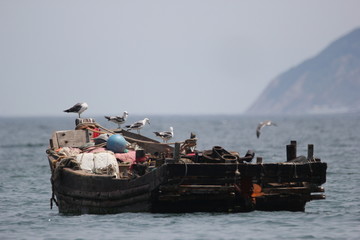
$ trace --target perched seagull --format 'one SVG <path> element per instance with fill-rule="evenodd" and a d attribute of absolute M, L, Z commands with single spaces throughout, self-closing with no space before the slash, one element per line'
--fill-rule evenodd
<path fill-rule="evenodd" d="M 155 135 L 163 139 L 163 142 L 167 142 L 169 140 L 174 136 L 173 127 L 170 127 L 170 131 L 156 132 L 154 132 Z"/>
<path fill-rule="evenodd" d="M 81 114 L 82 113 L 88 108 L 88 104 L 84 102 L 82 103 L 78 103 L 73 106 L 70 108 L 66 110 L 64 110 L 64 112 L 71 113 L 71 112 L 76 113 L 80 114 L 79 115 L 79 119 Z"/>
<path fill-rule="evenodd" d="M 105 117 L 107 120 L 112 122 L 118 124 L 118 128 L 120 129 L 121 128 L 121 124 L 125 123 L 126 120 L 128 116 L 128 112 L 126 111 L 124 111 L 123 116 L 105 116 Z"/>
<path fill-rule="evenodd" d="M 263 127 L 266 126 L 277 126 L 274 122 L 270 121 L 263 121 L 265 122 L 260 122 L 257 127 L 256 131 L 256 135 L 258 139 L 259 137 L 261 132 L 260 132 Z"/>
<path fill-rule="evenodd" d="M 136 122 L 130 125 L 125 126 L 127 129 L 128 130 L 136 129 L 138 133 L 139 135 L 140 133 L 140 129 L 144 127 L 143 126 L 147 123 L 150 124 L 150 122 L 148 118 L 143 118 L 145 119 Z"/>

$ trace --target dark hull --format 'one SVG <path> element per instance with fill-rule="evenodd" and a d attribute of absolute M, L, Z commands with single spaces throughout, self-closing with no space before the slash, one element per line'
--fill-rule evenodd
<path fill-rule="evenodd" d="M 277 210 L 304 211 L 306 202 L 315 199 L 319 199 L 324 196 L 316 194 L 322 191 L 320 187 L 326 180 L 326 163 L 316 162 L 281 164 L 238 164 L 218 163 L 214 164 L 204 163 L 187 164 L 183 163 L 168 163 L 156 168 L 142 176 L 133 179 L 125 180 L 104 175 L 86 174 L 81 171 L 68 168 L 56 168 L 52 177 L 53 190 L 58 204 L 59 212 L 64 213 L 81 214 L 85 213 L 94 214 L 102 214 L 126 212 L 196 212 L 200 211 L 211 212 L 240 212 L 258 210 L 279 211 Z M 258 184 L 263 186 L 261 193 L 256 195 L 253 184 Z"/>
<path fill-rule="evenodd" d="M 57 200 L 60 213 L 65 213 L 82 214 L 86 213 L 91 214 L 104 214 L 124 212 L 147 212 L 151 210 L 151 195 L 158 184 L 162 177 L 156 176 L 160 171 L 152 173 L 135 180 L 126 180 L 116 179 L 110 176 L 96 175 L 91 176 L 68 168 L 65 168 L 59 171 L 59 176 L 53 179 L 54 192 Z"/>

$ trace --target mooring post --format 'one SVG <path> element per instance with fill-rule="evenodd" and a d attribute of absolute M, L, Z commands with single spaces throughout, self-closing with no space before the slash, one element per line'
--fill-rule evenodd
<path fill-rule="evenodd" d="M 262 163 L 263 159 L 262 157 L 257 157 L 256 160 L 257 165 L 258 164 Z"/>
<path fill-rule="evenodd" d="M 287 161 L 289 161 L 296 158 L 297 152 L 296 154 L 297 150 L 296 149 L 297 145 L 296 141 L 292 141 L 291 140 L 290 145 L 286 145 L 287 157 Z"/>
<path fill-rule="evenodd" d="M 314 156 L 314 145 L 312 144 L 308 144 L 308 154 L 307 159 L 309 160 L 313 160 Z"/>
<path fill-rule="evenodd" d="M 178 142 L 175 143 L 174 154 L 174 158 L 175 162 L 179 162 L 180 160 L 180 143 Z"/>

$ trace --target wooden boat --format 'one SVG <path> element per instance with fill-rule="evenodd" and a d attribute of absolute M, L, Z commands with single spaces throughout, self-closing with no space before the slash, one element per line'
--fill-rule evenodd
<path fill-rule="evenodd" d="M 306 203 L 312 200 L 324 199 L 324 190 L 321 186 L 326 180 L 326 174 L 327 164 L 312 156 L 313 146 L 309 145 L 309 152 L 307 157 L 296 157 L 296 142 L 287 145 L 287 161 L 279 163 L 262 163 L 261 158 L 253 159 L 254 155 L 250 150 L 245 157 L 240 157 L 238 153 L 228 151 L 216 145 L 211 150 L 201 151 L 192 150 L 197 141 L 194 136 L 172 147 L 141 135 L 126 131 L 110 131 L 91 121 L 85 121 L 74 130 L 58 131 L 53 133 L 47 153 L 52 175 L 51 180 L 53 194 L 51 200 L 51 208 L 54 201 L 57 205 L 60 213 L 83 214 L 104 214 L 126 212 L 246 212 L 256 210 L 276 211 L 280 210 L 297 211 L 304 211 Z M 119 173 L 109 172 L 90 172 L 80 168 L 75 155 L 60 153 L 63 148 L 79 149 L 93 142 L 93 135 L 99 130 L 123 135 L 127 141 L 137 148 L 136 154 L 146 158 L 145 162 L 135 161 L 131 164 L 118 161 L 117 167 Z M 88 150 L 81 150 L 78 154 L 82 153 Z"/>

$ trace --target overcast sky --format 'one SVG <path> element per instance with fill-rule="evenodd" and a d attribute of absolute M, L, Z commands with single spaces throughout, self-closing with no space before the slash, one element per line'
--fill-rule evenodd
<path fill-rule="evenodd" d="M 162 0 L 97 1 L 83 0 L 58 1 L 46 0 L 0 0 L 0 116 L 13 116 L 64 115 L 63 110 L 78 102 L 88 102 L 89 108 L 83 116 L 111 114 L 121 114 L 125 109 L 131 114 L 241 114 L 252 104 L 273 78 L 292 67 L 317 54 L 335 40 L 360 26 L 360 0 L 274 0 L 270 1 L 246 0 L 241 1 L 221 0 L 184 0 L 178 1 Z"/>

